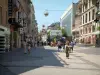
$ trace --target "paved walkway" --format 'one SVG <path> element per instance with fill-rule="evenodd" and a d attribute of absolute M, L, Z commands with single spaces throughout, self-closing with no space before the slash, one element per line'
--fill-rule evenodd
<path fill-rule="evenodd" d="M 0 72 L 1 74 L 0 75 L 67 75 L 65 74 L 70 75 L 100 75 L 100 66 L 99 61 L 97 62 L 93 62 L 94 60 L 98 60 L 99 58 L 99 52 L 98 55 L 92 53 L 92 55 L 87 54 L 86 49 L 84 49 L 82 48 L 84 47 L 75 47 L 74 52 L 70 54 L 70 59 L 66 59 L 65 54 L 66 53 L 61 52 L 57 52 L 57 48 L 56 47 L 52 47 L 46 46 L 44 48 L 40 47 L 41 48 L 33 49 L 31 50 L 31 54 L 25 54 L 23 53 L 23 49 L 21 49 L 11 52 L 4 54 L 0 54 L 0 60 L 3 62 L 0 62 L 2 68 L 0 69 L 2 69 L 2 73 Z M 93 55 L 94 56 L 98 59 L 93 58 L 92 60 Z M 87 49 L 87 50 L 89 50 L 91 49 Z M 83 51 L 80 51 L 81 50 Z"/>

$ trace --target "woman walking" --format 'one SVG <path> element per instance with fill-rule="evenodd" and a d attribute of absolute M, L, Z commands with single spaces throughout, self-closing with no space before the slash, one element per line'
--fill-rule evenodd
<path fill-rule="evenodd" d="M 66 41 L 66 58 L 70 59 L 69 58 L 69 52 L 70 50 L 69 45 L 69 41 Z"/>

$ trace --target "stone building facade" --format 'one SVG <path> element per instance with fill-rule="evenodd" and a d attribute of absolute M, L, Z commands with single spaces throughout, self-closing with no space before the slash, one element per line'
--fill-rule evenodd
<path fill-rule="evenodd" d="M 8 24 L 8 14 L 7 16 L 8 12 L 8 0 L 0 0 L 0 25 L 4 26 L 8 28 L 10 27 Z"/>
<path fill-rule="evenodd" d="M 79 0 L 80 3 L 78 4 L 78 8 L 81 9 L 80 16 L 81 14 L 80 18 L 81 20 L 81 24 L 79 23 L 80 26 L 76 27 L 80 30 L 77 31 L 79 31 L 78 35 L 79 33 L 78 39 L 79 37 L 79 43 L 89 44 L 94 45 L 96 43 L 96 39 L 98 36 L 100 32 L 98 29 L 98 28 L 100 25 L 100 23 L 96 23 L 95 20 L 96 20 L 97 6 L 97 0 Z M 78 21 L 76 17 L 77 22 L 79 22 L 79 19 Z"/>
<path fill-rule="evenodd" d="M 73 38 L 78 44 L 79 42 L 79 38 L 80 34 L 79 33 L 81 32 L 79 32 L 81 24 L 81 18 L 82 20 L 81 16 L 81 12 L 82 10 L 80 6 L 79 8 L 79 6 L 81 2 L 79 1 L 76 6 L 75 18 L 75 22 L 72 26 L 72 32 Z"/>
<path fill-rule="evenodd" d="M 23 42 L 26 38 L 26 37 L 30 36 L 31 37 L 32 35 L 35 36 L 38 34 L 38 30 L 37 23 L 35 19 L 35 15 L 34 6 L 31 1 L 32 0 L 0 0 L 0 25 L 2 25 L 10 29 L 11 33 L 9 40 L 10 38 L 10 47 L 11 49 L 9 50 L 13 50 L 14 48 L 18 48 L 22 47 L 22 40 Z"/>

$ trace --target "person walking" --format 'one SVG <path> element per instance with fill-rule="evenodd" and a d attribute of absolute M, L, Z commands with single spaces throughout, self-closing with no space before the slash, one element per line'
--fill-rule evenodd
<path fill-rule="evenodd" d="M 37 41 L 37 45 L 39 48 L 39 41 Z"/>
<path fill-rule="evenodd" d="M 73 53 L 73 50 L 75 43 L 74 41 L 71 41 L 70 46 L 71 44 L 71 50 Z"/>
<path fill-rule="evenodd" d="M 30 38 L 29 38 L 27 43 L 28 49 L 28 53 L 30 53 L 31 48 L 32 44 Z"/>
<path fill-rule="evenodd" d="M 34 48 L 36 49 L 37 47 L 37 41 L 35 40 Z"/>
<path fill-rule="evenodd" d="M 26 46 L 26 40 L 23 41 L 24 50 L 24 54 L 28 53 L 26 51 L 27 47 L 26 49 L 27 44 Z"/>
<path fill-rule="evenodd" d="M 57 45 L 58 47 L 58 52 L 61 51 L 62 46 L 61 45 L 61 41 L 58 41 Z"/>
<path fill-rule="evenodd" d="M 65 54 L 66 52 L 66 58 L 70 59 L 69 58 L 69 52 L 70 50 L 69 45 L 69 41 L 66 41 L 66 45 L 65 50 L 66 48 Z"/>

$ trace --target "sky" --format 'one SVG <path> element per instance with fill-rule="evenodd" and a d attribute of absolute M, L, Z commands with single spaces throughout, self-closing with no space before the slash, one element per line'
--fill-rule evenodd
<path fill-rule="evenodd" d="M 38 25 L 38 30 L 40 31 L 41 30 L 43 25 L 45 25 L 45 27 L 46 27 L 55 22 L 59 22 L 58 21 L 60 22 L 60 18 L 66 9 L 70 6 L 72 2 L 76 2 L 75 3 L 79 1 L 77 0 L 32 0 L 32 2 L 34 6 L 35 11 L 35 15 Z M 47 9 L 49 14 L 47 17 L 45 17 L 44 13 Z"/>

